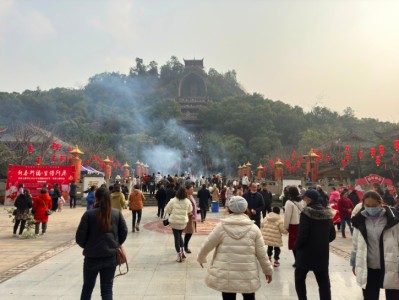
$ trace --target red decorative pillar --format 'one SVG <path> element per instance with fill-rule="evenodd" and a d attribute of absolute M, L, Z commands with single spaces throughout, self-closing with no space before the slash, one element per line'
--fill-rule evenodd
<path fill-rule="evenodd" d="M 123 178 L 124 180 L 128 179 L 130 175 L 130 170 L 129 172 L 130 165 L 126 162 L 123 166 L 124 169 L 123 174 Z"/>
<path fill-rule="evenodd" d="M 103 161 L 105 165 L 104 168 L 105 180 L 110 180 L 112 174 L 112 170 L 111 165 L 112 161 L 110 160 L 108 156 Z"/>
<path fill-rule="evenodd" d="M 275 172 L 274 176 L 276 181 L 282 180 L 283 176 L 283 171 L 282 167 L 283 163 L 279 160 L 275 163 Z"/>
<path fill-rule="evenodd" d="M 78 147 L 76 144 L 75 147 L 69 152 L 73 155 L 70 159 L 70 161 L 71 165 L 75 166 L 75 182 L 78 183 L 80 182 L 81 172 L 82 160 L 80 159 L 80 155 L 84 154 Z"/>
<path fill-rule="evenodd" d="M 141 164 L 139 160 L 135 163 L 135 166 L 136 176 L 140 177 L 142 176 L 141 171 Z"/>
<path fill-rule="evenodd" d="M 259 180 L 263 178 L 264 176 L 263 171 L 263 167 L 261 163 L 260 163 L 258 167 L 257 168 L 257 179 Z"/>
<path fill-rule="evenodd" d="M 249 179 L 251 180 L 252 176 L 252 172 L 251 169 L 252 164 L 248 161 L 246 165 L 245 166 L 245 171 Z"/>

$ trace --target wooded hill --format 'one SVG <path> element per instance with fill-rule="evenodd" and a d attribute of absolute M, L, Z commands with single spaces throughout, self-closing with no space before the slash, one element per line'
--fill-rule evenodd
<path fill-rule="evenodd" d="M 138 160 L 149 160 L 145 153 L 156 145 L 181 151 L 191 160 L 190 152 L 197 152 L 199 159 L 207 164 L 207 172 L 223 172 L 229 174 L 235 172 L 237 165 L 249 161 L 255 164 L 265 164 L 277 156 L 285 160 L 294 149 L 299 153 L 307 153 L 312 148 L 339 143 L 341 137 L 351 133 L 378 145 L 381 141 L 373 132 L 399 131 L 398 125 L 373 119 L 358 119 L 351 108 L 343 108 L 342 112 L 336 112 L 324 107 L 316 106 L 309 112 L 305 112 L 299 105 L 293 106 L 266 98 L 259 94 L 248 94 L 237 81 L 235 70 L 221 73 L 210 67 L 205 74 L 210 102 L 199 114 L 203 130 L 195 133 L 196 149 L 186 143 L 187 134 L 181 122 L 180 108 L 177 101 L 178 85 L 184 70 L 184 65 L 173 55 L 168 62 L 159 67 L 155 60 L 146 65 L 142 59 L 136 58 L 136 65 L 131 68 L 129 74 L 111 73 L 96 74 L 88 80 L 88 84 L 80 89 L 57 88 L 46 91 L 38 90 L 27 90 L 21 93 L 0 93 L 0 128 L 7 128 L 6 133 L 0 133 L 0 176 L 5 177 L 7 164 L 28 163 L 35 163 L 35 155 L 27 156 L 27 149 L 30 143 L 35 142 L 34 135 L 21 136 L 27 125 L 43 128 L 61 140 L 71 144 L 77 144 L 86 153 L 82 160 L 90 159 L 93 154 L 102 156 L 112 155 L 119 161 L 132 163 Z M 44 152 L 41 163 L 51 162 L 51 148 L 48 153 Z M 20 136 L 14 140 L 10 137 Z"/>

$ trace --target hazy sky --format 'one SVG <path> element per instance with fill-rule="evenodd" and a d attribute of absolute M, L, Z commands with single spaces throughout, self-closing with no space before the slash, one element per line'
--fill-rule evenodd
<path fill-rule="evenodd" d="M 103 71 L 113 71 L 127 74 L 136 57 L 143 58 L 145 63 L 155 59 L 161 66 L 174 54 L 180 59 L 203 58 L 206 69 L 212 67 L 222 73 L 233 68 L 237 71 L 239 81 L 248 92 L 258 92 L 269 98 L 300 106 L 307 110 L 317 104 L 328 107 L 340 113 L 348 106 L 352 107 L 357 117 L 373 117 L 384 121 L 399 122 L 399 1 L 301 0 L 284 1 L 254 0 L 135 0 L 0 0 L 0 91 L 19 92 L 39 86 L 42 90 L 58 87 L 78 88 L 86 84 L 88 78 Z"/>

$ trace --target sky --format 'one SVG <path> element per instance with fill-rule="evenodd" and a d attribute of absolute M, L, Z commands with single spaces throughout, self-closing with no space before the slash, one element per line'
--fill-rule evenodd
<path fill-rule="evenodd" d="M 206 70 L 213 68 L 220 72 L 236 69 L 238 80 L 248 93 L 257 92 L 270 99 L 303 107 L 306 112 L 318 105 L 327 107 L 341 114 L 345 108 L 351 107 L 358 118 L 375 118 L 381 121 L 399 122 L 399 0 L 290 0 L 60 0 L 0 0 L 0 92 L 21 92 L 27 89 L 33 90 L 39 87 L 43 90 L 59 87 L 82 88 L 93 75 L 107 71 L 127 74 L 135 62 L 135 57 L 141 57 L 145 63 L 155 60 L 161 66 L 174 54 L 179 60 L 196 58 L 203 59 Z"/>

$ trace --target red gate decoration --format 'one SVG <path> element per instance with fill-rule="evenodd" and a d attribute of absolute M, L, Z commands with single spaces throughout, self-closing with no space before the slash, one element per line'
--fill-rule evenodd
<path fill-rule="evenodd" d="M 20 184 L 24 184 L 25 188 L 29 189 L 33 197 L 36 197 L 39 193 L 44 183 L 48 184 L 50 189 L 57 182 L 60 186 L 63 184 L 68 184 L 74 180 L 75 170 L 75 166 L 59 166 L 45 165 L 41 166 L 31 165 L 9 165 L 6 186 L 6 202 L 13 202 L 16 197 L 18 187 Z"/>

